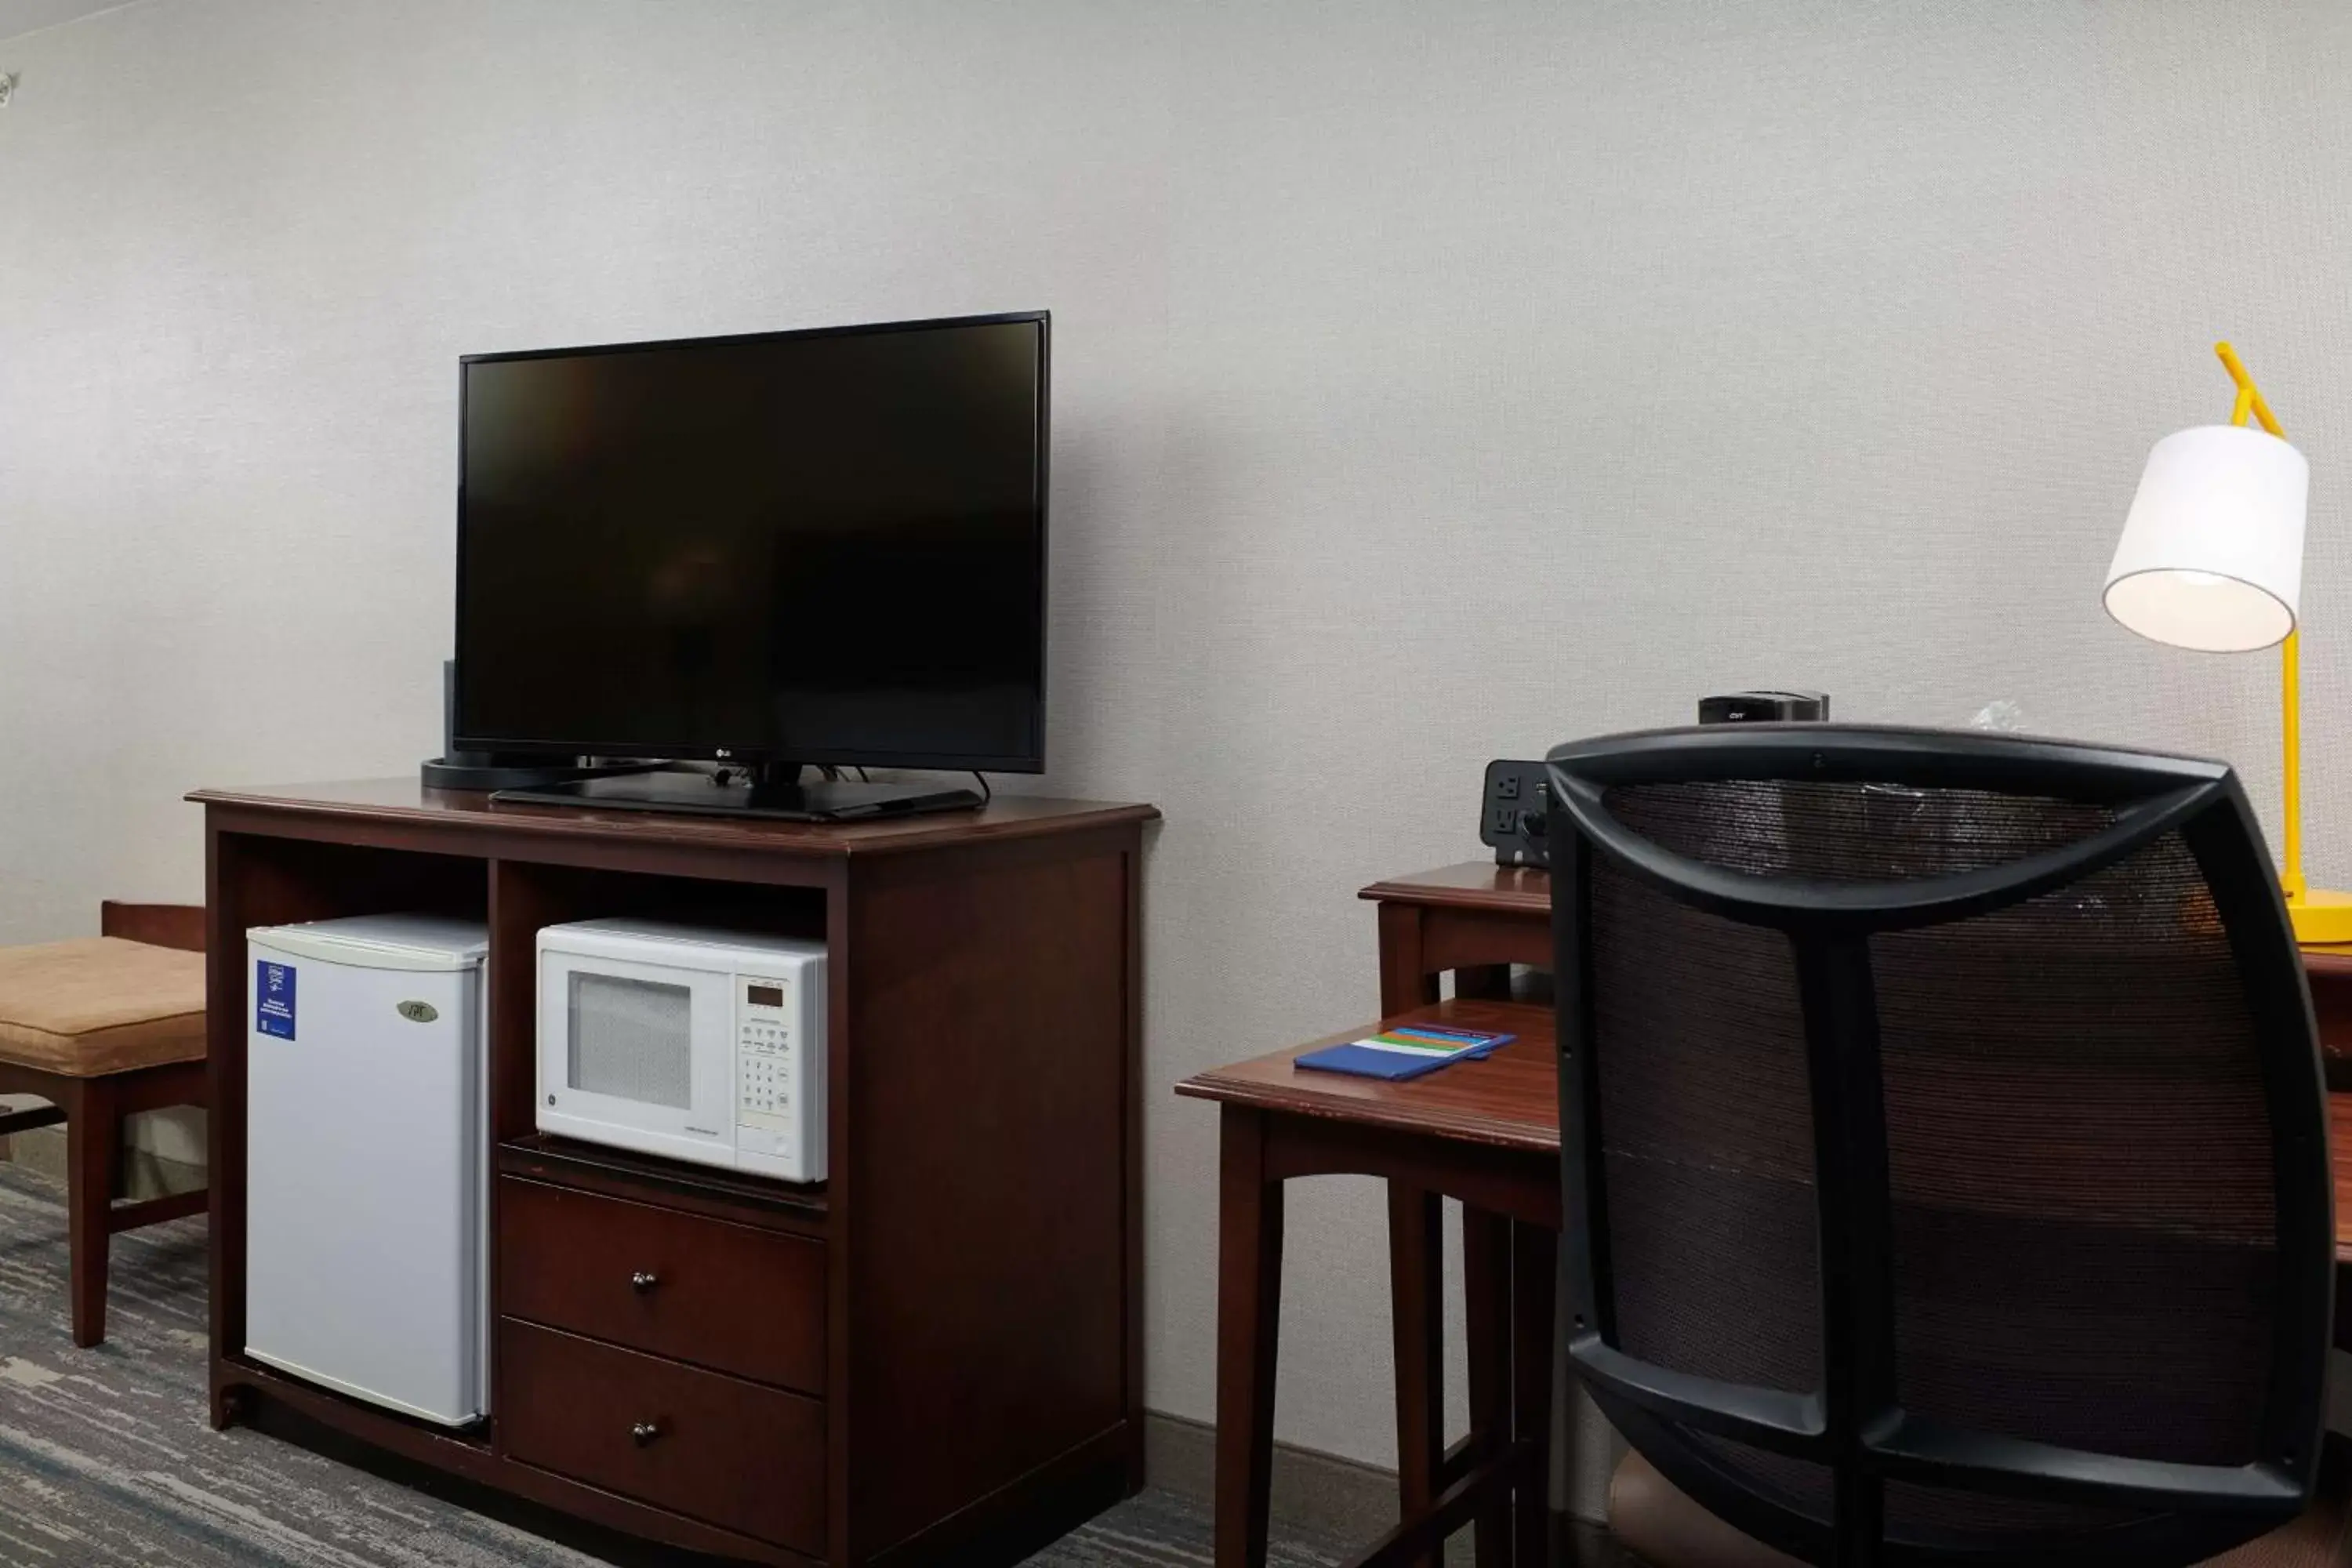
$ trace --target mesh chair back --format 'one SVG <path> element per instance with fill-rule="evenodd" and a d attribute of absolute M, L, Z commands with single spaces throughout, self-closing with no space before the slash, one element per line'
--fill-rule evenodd
<path fill-rule="evenodd" d="M 2324 1092 L 2307 993 L 2275 879 L 2239 782 L 2223 764 L 1991 735 L 1790 724 L 1664 731 L 1574 743 L 1551 752 L 1555 920 L 1570 1355 L 1604 1411 L 1671 1480 L 1745 1531 L 1812 1563 L 2189 1563 L 2274 1527 L 2299 1512 L 2312 1487 L 2332 1309 L 2333 1226 Z"/>

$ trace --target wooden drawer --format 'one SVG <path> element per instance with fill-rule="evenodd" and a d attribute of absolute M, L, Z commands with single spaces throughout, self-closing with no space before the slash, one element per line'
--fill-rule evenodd
<path fill-rule="evenodd" d="M 510 1320 L 500 1322 L 498 1428 L 508 1457 L 669 1510 L 819 1557 L 824 1552 L 825 1406 L 816 1400 Z"/>
<path fill-rule="evenodd" d="M 824 1391 L 825 1266 L 821 1242 L 515 1178 L 505 1178 L 499 1192 L 499 1311 L 650 1352 L 817 1394 Z"/>

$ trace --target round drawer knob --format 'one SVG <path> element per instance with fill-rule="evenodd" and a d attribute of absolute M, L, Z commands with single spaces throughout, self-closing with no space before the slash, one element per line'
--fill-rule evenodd
<path fill-rule="evenodd" d="M 640 1294 L 650 1292 L 659 1284 L 658 1277 L 651 1271 L 639 1270 L 631 1275 L 630 1283 L 633 1289 Z"/>
<path fill-rule="evenodd" d="M 649 1445 L 660 1436 L 660 1428 L 656 1424 L 641 1422 L 632 1426 L 630 1434 L 635 1443 L 641 1447 Z"/>

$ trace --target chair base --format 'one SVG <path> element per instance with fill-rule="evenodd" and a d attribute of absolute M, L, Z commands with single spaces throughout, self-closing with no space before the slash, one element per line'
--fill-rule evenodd
<path fill-rule="evenodd" d="M 1798 1560 L 1754 1540 L 1715 1516 L 1671 1484 L 1638 1453 L 1629 1453 L 1612 1479 L 1609 1498 L 1610 1522 L 1619 1542 L 1654 1568 L 1805 1568 Z M 2200 1568 L 2352 1568 L 2352 1509 L 2347 1509 L 2347 1478 L 2340 1439 L 2330 1436 L 2330 1452 L 2322 1468 L 2316 1498 L 2297 1521 L 2206 1562 Z"/>

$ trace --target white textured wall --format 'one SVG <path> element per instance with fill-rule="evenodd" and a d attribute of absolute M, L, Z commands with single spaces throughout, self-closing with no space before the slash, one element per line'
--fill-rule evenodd
<path fill-rule="evenodd" d="M 2315 467 L 2307 691 L 2316 869 L 2352 881 L 2352 594 L 2343 499 L 2352 488 L 2352 5 L 2235 3 L 1283 3 L 156 0 L 0 44 L 23 83 L 0 135 L 0 939 L 89 930 L 100 895 L 194 898 L 201 887 L 194 785 L 401 772 L 433 747 L 449 618 L 457 355 L 474 351 L 1036 306 L 1056 311 L 1052 789 L 1157 801 L 1168 813 L 1150 884 L 1150 1403 L 1202 1417 L 1212 1410 L 1213 1115 L 1165 1091 L 1189 1071 L 1361 1017 L 1374 997 L 1366 880 L 1476 853 L 1473 795 L 1484 761 L 1593 731 L 1682 719 L 1699 691 L 1754 681 L 1821 684 L 1850 716 L 1948 722 L 2010 697 L 2040 729 L 2222 752 L 2275 788 L 2268 662 L 2201 658 L 2138 644 L 2102 618 L 2096 587 L 2147 444 L 2230 406 L 2209 342 L 2232 335 Z M 1391 1457 L 1381 1208 L 1366 1184 L 1324 1181 L 1294 1193 L 1280 1426 L 1291 1439 L 1377 1461 Z"/>

